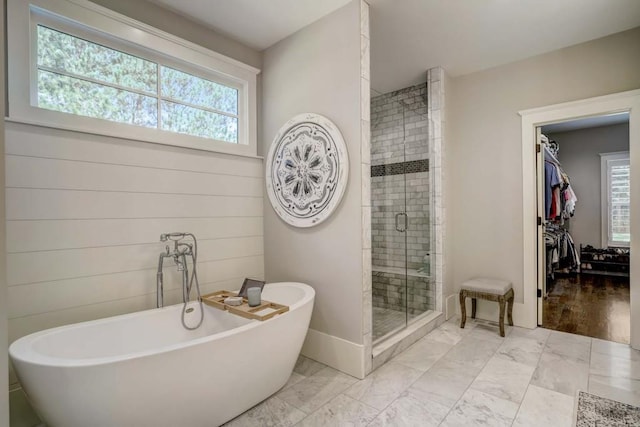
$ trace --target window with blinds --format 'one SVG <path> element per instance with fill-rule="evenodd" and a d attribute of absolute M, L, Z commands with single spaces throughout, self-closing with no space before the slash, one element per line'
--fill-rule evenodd
<path fill-rule="evenodd" d="M 606 180 L 603 184 L 603 198 L 606 203 L 606 218 L 603 218 L 603 231 L 606 230 L 607 246 L 629 246 L 630 240 L 630 169 L 629 152 L 602 155 L 603 176 Z M 603 205 L 603 217 L 605 212 Z"/>

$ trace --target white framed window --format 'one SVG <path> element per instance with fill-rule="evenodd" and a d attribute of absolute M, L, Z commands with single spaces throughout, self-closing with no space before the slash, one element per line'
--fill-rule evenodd
<path fill-rule="evenodd" d="M 9 97 L 8 120 L 205 150 L 256 156 L 256 76 L 259 70 L 121 15 L 85 0 L 8 0 L 8 27 Z"/>
<path fill-rule="evenodd" d="M 630 243 L 630 165 L 629 152 L 617 152 L 615 153 L 601 153 L 601 173 L 602 223 L 602 247 L 613 246 L 629 247 Z"/>

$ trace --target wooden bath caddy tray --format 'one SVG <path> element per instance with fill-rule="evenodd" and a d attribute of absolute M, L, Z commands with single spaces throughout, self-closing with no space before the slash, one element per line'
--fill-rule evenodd
<path fill-rule="evenodd" d="M 224 291 L 218 291 L 201 296 L 202 302 L 213 307 L 247 318 L 263 321 L 271 318 L 279 314 L 289 311 L 289 307 L 284 305 L 264 300 L 261 301 L 261 304 L 255 307 L 250 307 L 246 298 L 243 298 L 243 304 L 235 307 L 224 303 L 224 300 L 228 297 L 237 296 L 237 292 Z M 270 309 L 266 314 L 259 314 L 262 310 Z"/>

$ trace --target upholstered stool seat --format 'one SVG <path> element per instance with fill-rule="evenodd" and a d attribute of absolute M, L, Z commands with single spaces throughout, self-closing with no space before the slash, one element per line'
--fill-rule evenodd
<path fill-rule="evenodd" d="M 461 286 L 459 297 L 461 309 L 461 328 L 464 328 L 466 321 L 466 297 L 472 298 L 472 318 L 476 318 L 476 308 L 477 298 L 498 302 L 500 307 L 499 322 L 500 336 L 505 337 L 504 326 L 505 305 L 508 304 L 507 313 L 509 325 L 513 326 L 512 314 L 514 297 L 513 287 L 511 283 L 503 280 L 487 278 L 473 278 L 464 282 Z"/>

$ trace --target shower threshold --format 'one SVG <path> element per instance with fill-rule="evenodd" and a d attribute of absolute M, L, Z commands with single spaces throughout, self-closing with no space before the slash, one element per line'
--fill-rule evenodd
<path fill-rule="evenodd" d="M 444 322 L 444 317 L 443 313 L 437 311 L 429 310 L 411 320 L 408 325 L 399 327 L 379 338 L 373 343 L 372 356 L 372 369 L 374 370 L 381 366 L 396 355 L 409 347 L 421 338 Z"/>
<path fill-rule="evenodd" d="M 374 346 L 384 341 L 404 329 L 409 327 L 415 322 L 419 321 L 434 311 L 432 310 L 428 310 L 422 313 L 416 314 L 409 314 L 407 320 L 407 313 L 397 310 L 374 307 L 373 310 L 373 344 Z M 408 320 L 407 324 L 404 323 Z"/>

